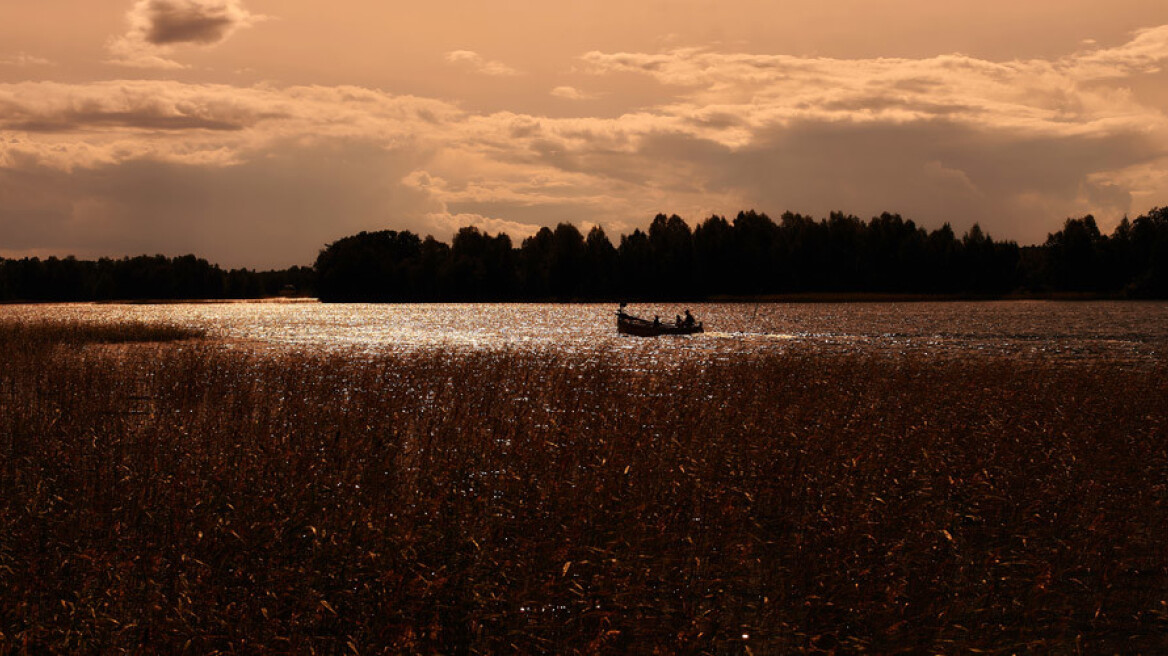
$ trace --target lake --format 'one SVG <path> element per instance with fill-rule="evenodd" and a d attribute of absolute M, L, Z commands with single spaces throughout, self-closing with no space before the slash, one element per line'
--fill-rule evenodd
<path fill-rule="evenodd" d="M 638 338 L 616 334 L 613 304 L 324 304 L 313 302 L 244 302 L 157 304 L 53 304 L 0 306 L 0 318 L 161 321 L 205 328 L 213 335 L 240 347 L 278 349 L 318 349 L 366 352 L 407 352 L 427 349 L 478 350 L 509 349 L 597 353 L 651 361 L 693 357 L 717 359 L 776 351 L 890 354 L 909 353 L 938 357 L 977 355 L 1034 358 L 1102 359 L 1136 363 L 1157 362 L 1168 353 L 1168 302 L 1074 302 L 1026 300 L 986 302 L 633 304 L 630 313 L 669 320 L 687 307 L 706 325 L 706 334 L 690 337 Z"/>

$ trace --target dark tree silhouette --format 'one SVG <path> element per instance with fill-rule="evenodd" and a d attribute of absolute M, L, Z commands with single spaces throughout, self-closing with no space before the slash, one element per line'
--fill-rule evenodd
<path fill-rule="evenodd" d="M 710 217 L 695 229 L 693 235 L 695 266 L 694 276 L 697 291 L 702 297 L 728 293 L 733 286 L 736 257 L 733 229 L 724 217 L 715 215 Z"/>
<path fill-rule="evenodd" d="M 297 267 L 282 271 L 224 270 L 192 255 L 171 258 L 154 256 L 86 261 L 69 258 L 0 260 L 0 300 L 58 301 L 120 299 L 245 298 L 316 291 L 321 300 L 332 301 L 677 300 L 809 292 L 861 292 L 999 296 L 1017 291 L 1085 293 L 1127 297 L 1168 297 L 1168 208 L 1156 208 L 1132 221 L 1124 219 L 1109 237 L 1101 233 L 1093 217 L 1071 218 L 1042 245 L 1020 248 L 1013 242 L 996 241 L 975 223 L 960 239 L 948 223 L 930 232 L 894 213 L 884 213 L 867 221 L 837 211 L 820 220 L 787 212 L 776 222 L 754 210 L 740 212 L 732 222 L 712 215 L 693 230 L 677 215 L 657 214 L 647 229 L 620 236 L 616 249 L 602 228 L 593 227 L 586 237 L 571 223 L 543 228 L 515 248 L 507 234 L 491 235 L 469 226 L 458 231 L 450 244 L 404 231 L 361 232 L 324 246 L 312 269 Z"/>
<path fill-rule="evenodd" d="M 1129 283 L 1130 291 L 1137 296 L 1164 298 L 1168 296 L 1168 207 L 1154 208 L 1146 215 L 1140 217 L 1132 224 L 1129 245 L 1129 251 L 1134 273 Z"/>
<path fill-rule="evenodd" d="M 543 227 L 534 235 L 525 239 L 522 243 L 519 258 L 521 269 L 520 277 L 522 288 L 527 296 L 544 299 L 549 298 L 551 294 L 549 267 L 552 255 L 554 237 L 552 231 L 548 227 Z"/>
<path fill-rule="evenodd" d="M 772 285 L 767 283 L 774 280 L 777 267 L 773 257 L 773 246 L 776 240 L 777 227 L 767 215 L 751 211 L 739 212 L 733 223 L 734 245 L 737 256 L 736 261 L 733 293 L 746 294 L 760 294 L 772 291 Z"/>
<path fill-rule="evenodd" d="M 589 299 L 606 299 L 616 297 L 619 287 L 619 254 L 608 238 L 604 230 L 599 226 L 594 226 L 589 232 L 585 241 L 584 267 L 585 277 L 585 297 Z"/>
<path fill-rule="evenodd" d="M 622 235 L 618 250 L 620 278 L 620 290 L 622 297 L 630 299 L 647 299 L 656 297 L 653 282 L 656 276 L 651 246 L 647 235 L 637 228 L 629 235 Z"/>
<path fill-rule="evenodd" d="M 584 268 L 586 249 L 584 237 L 575 226 L 569 223 L 559 223 L 552 234 L 551 245 L 547 264 L 549 292 L 552 297 L 559 300 L 573 300 L 583 296 Z"/>
<path fill-rule="evenodd" d="M 318 295 L 323 301 L 399 301 L 414 300 L 415 288 L 410 272 L 421 253 L 421 240 L 409 231 L 398 232 L 390 230 L 370 233 L 363 232 L 334 242 L 320 252 L 315 265 L 318 278 Z"/>
<path fill-rule="evenodd" d="M 655 297 L 667 299 L 685 298 L 694 294 L 693 278 L 694 274 L 694 260 L 692 234 L 688 225 L 676 214 L 669 216 L 658 214 L 651 223 L 648 234 L 651 256 L 654 263 L 652 286 Z"/>
<path fill-rule="evenodd" d="M 958 279 L 957 265 L 962 244 L 957 240 L 956 235 L 949 223 L 945 222 L 943 226 L 928 235 L 925 244 L 925 268 L 930 274 L 922 287 L 923 291 L 934 293 L 952 293 L 960 290 Z"/>
<path fill-rule="evenodd" d="M 1068 219 L 1061 231 L 1048 236 L 1046 246 L 1049 256 L 1051 282 L 1056 289 L 1074 291 L 1096 291 L 1103 282 L 1099 275 L 1098 266 L 1106 246 L 1093 216 L 1088 215 L 1080 219 Z"/>
<path fill-rule="evenodd" d="M 117 259 L 103 258 L 93 261 L 52 257 L 46 258 L 0 259 L 0 300 L 42 301 L 161 300 L 184 299 L 256 298 L 284 293 L 310 294 L 314 291 L 315 273 L 310 268 L 294 267 L 284 270 L 259 272 L 247 269 L 225 270 L 191 254 L 173 258 L 157 255 Z"/>
<path fill-rule="evenodd" d="M 421 243 L 420 254 L 417 263 L 407 263 L 406 268 L 410 273 L 412 282 L 411 300 L 423 301 L 450 298 L 450 285 L 446 270 L 446 264 L 451 254 L 450 246 L 428 235 Z"/>

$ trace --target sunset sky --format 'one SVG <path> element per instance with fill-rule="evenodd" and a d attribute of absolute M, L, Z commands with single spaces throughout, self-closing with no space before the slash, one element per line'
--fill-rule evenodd
<path fill-rule="evenodd" d="M 888 209 L 933 229 L 948 220 L 960 234 L 976 221 L 992 235 L 1025 244 L 1041 242 L 1068 217 L 1094 213 L 1103 229 L 1168 202 L 1168 7 L 1166 0 L 783 0 L 531 0 L 392 2 L 381 0 L 41 0 L 0 4 L 0 256 L 198 254 L 222 265 L 266 268 L 311 263 L 323 244 L 362 230 L 406 229 L 447 240 L 463 224 L 509 233 L 517 241 L 545 224 L 603 225 L 612 236 L 647 224 L 656 212 L 678 213 L 691 222 L 752 208 L 777 216 L 787 209 L 820 217 L 836 209 L 866 218 Z"/>

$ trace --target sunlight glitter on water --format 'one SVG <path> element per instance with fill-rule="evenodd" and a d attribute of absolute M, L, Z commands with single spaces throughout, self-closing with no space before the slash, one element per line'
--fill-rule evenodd
<path fill-rule="evenodd" d="M 942 356 L 993 354 L 1027 357 L 1102 358 L 1153 362 L 1168 354 L 1168 302 L 1072 302 L 1012 301 L 1002 302 L 898 303 L 688 304 L 710 332 L 690 337 L 638 338 L 616 334 L 613 304 L 324 304 L 309 302 L 254 302 L 166 304 L 61 304 L 0 306 L 0 318 L 105 321 L 159 321 L 208 329 L 211 336 L 241 346 L 277 349 L 320 349 L 353 352 L 407 352 L 432 349 L 556 351 L 636 359 L 648 364 L 690 357 L 715 358 L 779 351 L 816 351 L 894 354 L 908 352 Z M 664 321 L 686 309 L 681 304 L 644 304 L 631 306 L 630 311 L 643 316 L 661 315 Z"/>

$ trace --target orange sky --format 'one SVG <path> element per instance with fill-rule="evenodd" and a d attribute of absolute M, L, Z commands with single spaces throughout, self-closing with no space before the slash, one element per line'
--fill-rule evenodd
<path fill-rule="evenodd" d="M 227 266 L 269 267 L 311 263 L 323 244 L 360 230 L 407 229 L 445 239 L 468 223 L 520 237 L 561 221 L 603 225 L 614 234 L 645 225 L 656 212 L 677 212 L 691 222 L 752 207 L 776 215 L 787 209 L 820 216 L 836 209 L 866 217 L 890 209 L 931 228 L 949 220 L 960 233 L 977 221 L 996 237 L 1039 243 L 1067 217 L 1095 213 L 1104 229 L 1168 200 L 1168 6 L 1163 0 L 926 2 L 914 0 L 724 0 L 424 2 L 253 0 L 41 0 L 0 7 L 0 256 L 49 255 L 199 254 Z"/>

